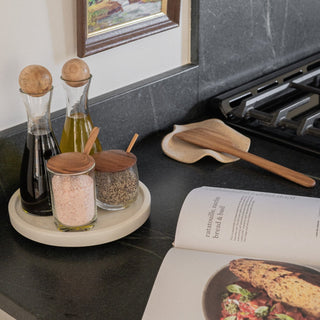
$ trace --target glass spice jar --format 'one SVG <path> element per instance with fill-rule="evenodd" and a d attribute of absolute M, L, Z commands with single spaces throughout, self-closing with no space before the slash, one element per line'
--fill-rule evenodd
<path fill-rule="evenodd" d="M 137 157 L 132 153 L 121 150 L 109 150 L 96 153 L 92 155 L 96 163 L 95 171 L 97 199 L 96 201 L 98 206 L 103 209 L 112 210 L 120 210 L 127 207 L 136 200 L 138 195 L 139 179 L 137 165 Z"/>
<path fill-rule="evenodd" d="M 92 228 L 97 218 L 95 183 L 95 163 L 93 158 L 85 153 L 75 152 L 66 152 L 53 157 L 48 161 L 47 166 L 49 176 L 50 190 L 52 202 L 52 208 L 55 224 L 60 231 L 84 231 Z"/>

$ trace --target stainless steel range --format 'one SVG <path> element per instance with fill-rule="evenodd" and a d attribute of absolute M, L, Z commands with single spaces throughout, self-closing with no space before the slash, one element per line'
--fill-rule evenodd
<path fill-rule="evenodd" d="M 217 106 L 225 117 L 224 121 L 230 125 L 239 128 L 255 133 L 315 154 L 320 155 L 320 103 L 319 99 L 320 91 L 320 54 L 306 59 L 288 67 L 282 69 L 256 80 L 250 82 L 238 88 L 224 93 L 212 99 L 212 105 Z"/>

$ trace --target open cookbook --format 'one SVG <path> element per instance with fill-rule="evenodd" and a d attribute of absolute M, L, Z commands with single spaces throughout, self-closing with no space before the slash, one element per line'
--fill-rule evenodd
<path fill-rule="evenodd" d="M 320 199 L 308 197 L 209 187 L 201 187 L 191 191 L 186 198 L 181 210 L 176 230 L 174 245 L 167 254 L 161 266 L 151 293 L 142 320 L 185 320 L 189 319 L 220 320 L 254 319 L 307 320 L 320 319 Z"/>

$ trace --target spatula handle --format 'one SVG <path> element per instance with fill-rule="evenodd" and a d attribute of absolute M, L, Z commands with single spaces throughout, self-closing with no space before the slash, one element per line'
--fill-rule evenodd
<path fill-rule="evenodd" d="M 247 152 L 234 148 L 229 147 L 224 145 L 224 152 L 228 153 L 242 159 L 254 164 L 264 169 L 274 173 L 280 176 L 305 187 L 312 187 L 316 184 L 315 180 L 303 174 L 283 166 L 268 160 Z"/>
<path fill-rule="evenodd" d="M 208 129 L 200 128 L 183 131 L 178 133 L 175 136 L 187 142 L 192 143 L 199 146 L 203 148 L 209 148 L 216 151 L 226 153 L 237 157 L 247 161 L 289 180 L 305 187 L 312 187 L 316 184 L 315 180 L 303 174 L 290 169 L 255 155 L 241 150 L 232 146 L 230 141 L 224 137 Z"/>

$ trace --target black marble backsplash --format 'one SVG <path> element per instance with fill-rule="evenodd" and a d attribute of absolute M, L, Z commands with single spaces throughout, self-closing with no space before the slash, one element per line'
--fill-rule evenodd
<path fill-rule="evenodd" d="M 311 55 L 320 51 L 319 15 L 320 11 L 320 2 L 316 0 L 301 1 L 297 0 L 205 0 L 200 2 L 199 39 L 199 99 L 203 100 L 253 79 Z"/>
<path fill-rule="evenodd" d="M 297 61 L 320 51 L 320 1 L 316 0 L 192 0 L 192 64 L 182 67 L 90 100 L 90 113 L 95 125 L 101 128 L 99 138 L 104 149 L 117 148 L 125 148 L 136 131 L 142 139 L 151 133 L 171 129 L 174 123 L 185 123 L 204 118 L 210 118 L 212 111 L 206 101 L 213 96 L 282 67 Z M 19 171 L 26 133 L 25 123 L 0 132 L 0 202 L 7 201 L 15 189 L 19 187 Z M 52 114 L 52 125 L 59 141 L 64 121 L 65 111 L 61 110 Z"/>

